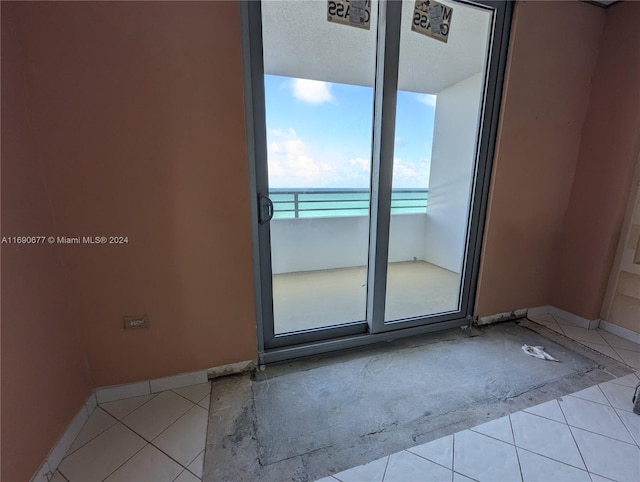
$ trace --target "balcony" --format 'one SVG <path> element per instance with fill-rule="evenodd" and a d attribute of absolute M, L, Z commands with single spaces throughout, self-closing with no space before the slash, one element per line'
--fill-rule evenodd
<path fill-rule="evenodd" d="M 269 193 L 274 203 L 274 217 L 271 223 L 272 259 L 275 328 L 277 333 L 291 332 L 365 319 L 367 262 L 369 234 L 369 192 L 365 189 L 274 189 Z M 455 244 L 433 244 L 433 232 L 438 229 L 437 210 L 428 205 L 428 189 L 394 189 L 392 194 L 387 297 L 385 319 L 391 320 L 455 310 L 458 304 L 459 273 L 462 260 Z"/>

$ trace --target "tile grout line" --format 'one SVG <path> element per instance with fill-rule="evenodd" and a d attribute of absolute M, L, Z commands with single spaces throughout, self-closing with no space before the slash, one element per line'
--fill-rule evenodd
<path fill-rule="evenodd" d="M 139 433 L 133 428 L 126 424 L 127 423 L 122 422 L 125 426 L 131 430 L 139 436 L 144 440 L 150 443 L 151 443 L 172 426 L 192 409 L 192 408 L 197 405 L 189 401 L 193 406 L 188 409 L 183 413 L 175 420 L 166 427 L 152 439 L 148 440 L 145 436 Z"/>
<path fill-rule="evenodd" d="M 148 394 L 142 395 L 139 396 L 144 396 L 151 395 L 151 398 L 150 398 L 138 407 L 122 417 L 122 419 L 119 418 L 114 415 L 113 415 L 104 408 L 103 409 L 102 404 L 98 403 L 98 407 L 102 409 L 117 420 L 123 423 L 124 418 L 128 417 L 130 415 L 150 402 L 154 399 L 160 394 L 158 393 L 152 393 Z M 124 399 L 118 400 L 114 400 L 110 402 L 106 402 L 104 403 L 118 402 L 116 401 L 126 400 L 126 398 Z M 128 397 L 131 398 L 137 398 L 135 397 Z"/>
<path fill-rule="evenodd" d="M 206 449 L 206 440 L 205 442 L 205 447 L 202 451 L 198 453 L 195 458 L 191 460 L 187 466 L 185 466 L 185 470 L 186 470 L 195 476 L 199 478 L 202 478 L 200 477 L 199 477 L 191 470 L 187 467 L 190 465 L 199 457 L 202 452 L 203 456 L 203 467 L 204 465 L 204 453 Z"/>
<path fill-rule="evenodd" d="M 63 460 L 67 457 L 76 452 L 101 435 L 114 426 L 114 425 L 120 421 L 115 417 L 107 412 L 98 405 L 96 408 L 101 410 L 108 416 L 115 420 L 114 424 L 111 425 L 105 429 L 101 432 L 95 435 L 84 443 L 72 451 L 68 450 L 66 454 L 63 456 Z M 86 425 L 90 419 L 87 419 L 83 426 L 83 430 Z M 76 437 L 73 442 L 78 438 Z M 95 409 L 92 415 L 95 413 Z M 79 432 L 78 436 L 81 434 Z"/>
<path fill-rule="evenodd" d="M 610 347 L 618 357 L 622 360 L 624 364 L 628 365 L 628 364 L 625 359 L 625 358 L 621 356 L 619 352 L 617 351 L 615 347 L 613 347 L 610 343 L 609 345 Z"/>
<path fill-rule="evenodd" d="M 429 462 L 444 468 L 451 471 L 453 470 L 435 461 L 415 453 L 410 450 L 412 447 L 409 448 L 396 453 L 394 454 L 400 453 L 405 451 L 411 454 Z M 436 439 L 434 440 L 438 440 L 440 439 Z"/>
<path fill-rule="evenodd" d="M 384 480 L 385 480 L 388 467 L 390 460 L 391 455 L 388 455 L 387 458 L 383 474 L 382 481 L 380 482 L 384 482 Z"/>
<path fill-rule="evenodd" d="M 126 460 L 119 465 L 104 478 L 103 481 L 107 479 L 109 477 L 122 466 L 128 462 L 130 460 L 148 445 L 148 443 L 144 445 L 143 446 L 143 447 L 133 453 L 130 457 L 126 458 Z M 60 468 L 56 469 L 61 473 L 66 480 L 69 480 L 60 469 Z M 128 427 L 121 422 L 119 421 L 111 427 L 110 428 L 114 427 L 118 423 L 122 424 L 123 426 L 128 429 Z"/>
<path fill-rule="evenodd" d="M 560 406 L 561 412 L 568 428 L 572 438 L 580 456 L 584 466 L 588 473 L 589 473 L 589 469 L 581 450 L 580 451 L 580 447 L 577 442 L 569 424 L 563 409 L 562 405 L 558 400 L 558 405 Z"/>
<path fill-rule="evenodd" d="M 456 440 L 455 433 L 453 434 L 452 435 L 452 457 L 451 464 L 452 472 L 456 473 L 455 472 L 455 438 Z M 460 475 L 465 475 L 463 474 L 462 474 Z M 452 478 L 454 477 L 453 475 Z"/>
<path fill-rule="evenodd" d="M 450 471 L 451 473 L 451 482 L 454 482 L 455 476 L 455 472 L 453 470 L 453 464 L 450 466 L 452 467 Z M 452 451 L 453 453 L 453 450 Z"/>
<path fill-rule="evenodd" d="M 204 465 L 206 452 L 207 442 L 207 438 L 209 431 L 210 411 L 210 407 L 205 409 L 207 414 L 206 418 L 205 437 L 205 441 L 203 451 L 202 449 L 203 459 L 202 464 L 203 464 L 201 476 L 198 478 L 202 480 L 202 476 L 204 473 Z M 211 396 L 211 389 L 212 385 L 210 381 L 208 381 L 210 390 L 208 395 Z M 194 462 L 192 460 L 189 465 Z M 201 406 L 198 403 L 197 406 Z M 200 455 L 198 454 L 196 458 Z M 202 400 L 204 400 L 205 396 Z"/>
<path fill-rule="evenodd" d="M 620 415 L 617 410 L 622 410 L 626 412 L 626 410 L 622 409 L 618 409 L 611 404 L 612 408 L 616 416 L 626 430 L 630 437 L 635 443 L 636 446 L 638 446 L 638 442 L 634 436 L 630 429 L 624 421 L 620 416 Z M 611 400 L 607 396 L 602 389 L 600 389 L 608 400 L 611 402 Z M 629 412 L 632 413 L 634 412 Z"/>
<path fill-rule="evenodd" d="M 610 383 L 612 383 L 619 386 L 623 386 L 629 388 L 634 389 L 634 387 L 620 383 L 617 382 L 618 378 L 617 378 L 610 380 Z M 638 379 L 638 383 L 640 383 L 640 379 Z M 630 375 L 634 375 L 633 373 Z M 623 377 L 618 377 L 621 378 Z"/>
<path fill-rule="evenodd" d="M 624 350 L 626 349 L 620 348 L 615 349 L 617 348 L 612 347 L 612 348 L 617 355 L 623 360 L 623 363 L 629 367 L 634 368 L 632 369 L 636 370 L 639 369 L 635 367 L 628 362 L 626 358 L 622 356 L 618 350 Z M 627 351 L 631 351 L 633 350 L 625 350 Z"/>
<path fill-rule="evenodd" d="M 69 479 L 66 478 L 59 469 L 55 469 L 57 470 L 55 471 L 53 476 L 55 476 L 56 471 L 64 480 L 64 481 L 69 482 Z"/>
<path fill-rule="evenodd" d="M 195 476 L 195 474 L 188 470 L 188 468 L 174 458 L 163 450 L 151 442 L 147 443 L 159 451 L 177 464 L 185 470 Z M 182 472 L 181 472 L 177 475 L 179 476 Z M 201 478 L 196 476 L 197 478 L 201 479 Z"/>
<path fill-rule="evenodd" d="M 610 336 L 614 336 L 634 345 L 638 345 L 638 349 L 628 349 L 628 351 L 633 351 L 639 353 L 640 353 L 640 345 L 632 341 L 614 334 L 614 333 L 607 332 L 606 330 L 602 330 L 603 332 L 608 334 Z M 615 349 L 616 347 L 613 346 L 605 337 L 601 335 L 603 339 L 607 342 L 608 345 Z M 619 347 L 617 348 L 624 349 L 626 348 Z"/>
<path fill-rule="evenodd" d="M 577 397 L 572 397 L 585 401 L 597 404 L 606 407 L 610 408 L 613 410 L 623 426 L 629 434 L 632 440 L 634 440 L 634 444 L 606 435 L 583 428 L 569 424 L 567 420 L 567 425 L 584 431 L 624 443 L 632 445 L 639 445 L 635 441 L 635 439 L 629 429 L 619 415 L 616 408 L 612 405 L 610 400 L 598 384 L 593 386 L 598 388 L 607 401 L 609 401 L 609 405 L 604 404 L 590 400 L 584 399 Z M 633 413 L 623 409 L 619 409 L 626 412 Z M 564 416 L 564 410 L 563 412 L 563 418 Z"/>
<path fill-rule="evenodd" d="M 544 320 L 548 322 L 548 323 L 552 323 L 556 325 L 560 331 L 555 330 L 554 328 L 547 325 L 541 321 L 538 321 L 534 319 L 527 318 L 527 320 L 531 321 L 537 324 L 538 325 L 543 327 L 549 330 L 559 334 L 564 335 L 558 323 L 555 320 L 553 321 Z"/>
<path fill-rule="evenodd" d="M 621 420 L 623 424 L 627 429 L 630 432 L 632 440 L 634 440 L 636 446 L 640 449 L 640 432 L 637 440 L 631 432 L 631 428 L 621 419 Z M 620 409 L 614 409 L 618 415 L 619 416 L 618 410 Z M 625 412 L 628 413 L 634 413 L 632 412 Z"/>
<path fill-rule="evenodd" d="M 452 471 L 453 472 L 453 476 L 454 478 L 456 473 L 457 474 L 461 476 L 469 479 L 473 481 L 474 482 L 479 482 L 479 480 L 461 473 L 460 472 Z"/>
<path fill-rule="evenodd" d="M 607 481 L 614 482 L 618 482 L 614 480 L 607 477 L 605 477 L 601 475 L 594 473 L 589 472 L 590 479 L 593 481 L 593 477 L 590 476 L 594 475 L 597 476 Z"/>
<path fill-rule="evenodd" d="M 155 437 L 151 440 L 152 441 L 146 439 L 143 435 L 139 433 L 131 427 L 130 427 L 123 422 L 121 421 L 118 422 L 123 424 L 126 428 L 130 430 L 138 436 L 148 444 L 146 445 L 151 445 L 165 455 L 178 464 L 179 466 L 183 467 L 183 469 L 188 471 L 187 467 L 175 459 L 170 455 L 165 452 L 160 447 L 156 446 L 153 442 L 153 440 L 157 439 L 160 435 L 179 420 L 190 410 L 194 407 L 191 407 L 173 422 L 168 426 L 161 432 Z M 194 405 L 192 406 L 196 406 L 197 405 L 192 403 L 194 402 L 189 401 Z M 206 441 L 205 443 L 205 449 L 206 447 Z M 158 393 L 162 393 L 164 392 L 160 392 Z M 127 459 L 127 461 L 129 460 L 131 459 Z M 188 472 L 192 473 L 191 471 Z M 190 461 L 193 462 L 193 461 L 194 460 Z M 194 474 L 193 474 L 194 476 L 196 475 Z M 143 406 L 139 407 L 140 408 Z M 200 451 L 198 454 L 199 455 Z"/>
<path fill-rule="evenodd" d="M 618 349 L 623 350 L 625 349 L 619 347 L 617 348 L 612 345 L 605 337 L 601 335 L 602 338 L 606 341 L 609 346 L 619 358 L 621 358 L 624 364 L 628 366 L 633 367 L 626 360 L 626 358 L 622 356 L 618 350 Z M 633 351 L 637 353 L 640 353 L 640 351 L 632 350 L 626 350 L 629 351 Z M 634 370 L 638 370 L 638 368 L 634 367 L 633 366 Z M 609 335 L 617 336 L 617 335 L 609 333 L 611 334 Z M 624 340 L 626 340 L 624 338 L 620 337 L 618 337 Z"/>
<path fill-rule="evenodd" d="M 624 441 L 613 437 L 589 430 L 576 426 L 568 424 L 567 425 L 571 428 L 575 428 L 591 434 L 597 435 L 601 437 L 628 445 L 634 446 L 638 445 L 634 442 L 633 443 Z M 626 430 L 626 425 L 625 428 Z"/>
<path fill-rule="evenodd" d="M 554 462 L 579 470 L 586 473 L 589 473 L 587 469 L 586 468 L 586 464 L 584 469 L 575 466 L 568 463 L 536 452 L 530 449 L 527 449 L 522 447 L 516 446 L 517 450 L 522 450 L 541 457 Z"/>
<path fill-rule="evenodd" d="M 521 412 L 524 412 L 531 415 L 534 415 L 543 419 L 559 423 L 563 423 L 557 420 L 538 414 L 531 412 L 528 411 L 528 410 L 537 406 L 537 405 L 532 406 L 526 409 L 522 409 Z M 544 403 L 548 403 L 552 401 L 556 401 L 559 409 L 559 404 L 558 399 L 553 399 L 546 402 L 542 402 Z M 577 398 L 579 397 L 575 397 L 573 398 Z M 583 400 L 585 399 L 581 399 L 579 400 Z M 564 415 L 563 413 L 563 417 L 564 419 Z M 570 395 L 565 395 L 568 396 Z M 514 412 L 517 413 L 519 412 Z"/>
<path fill-rule="evenodd" d="M 202 479 L 188 469 L 188 465 L 189 465 L 198 458 L 198 456 L 206 450 L 206 434 L 208 430 L 208 424 L 209 418 L 207 412 L 207 425 L 205 431 L 205 443 L 203 449 L 191 460 L 190 460 L 188 464 L 184 465 L 162 449 L 153 442 L 161 435 L 182 418 L 190 411 L 195 407 L 203 408 L 189 400 L 193 405 L 177 419 L 167 427 L 149 442 L 152 446 L 168 457 L 186 470 L 193 475 L 199 479 Z M 204 464 L 204 458 L 203 460 L 203 466 Z M 143 439 L 145 438 L 140 435 Z"/>
<path fill-rule="evenodd" d="M 452 433 L 451 438 L 452 436 L 452 443 L 451 448 L 452 446 L 451 459 L 451 464 L 452 478 L 452 482 L 455 478 L 454 466 L 455 454 L 455 437 Z"/>
<path fill-rule="evenodd" d="M 556 323 L 559 327 L 561 331 L 559 332 L 563 335 L 569 338 L 572 338 L 568 336 L 562 327 L 562 325 L 554 315 L 550 313 L 550 316 L 554 319 Z"/>
<path fill-rule="evenodd" d="M 518 448 L 516 444 L 516 439 L 515 435 L 511 418 L 511 415 L 509 415 L 508 418 L 510 426 L 512 436 L 514 444 L 514 450 L 516 454 L 516 458 L 518 463 L 519 472 L 520 472 L 521 481 L 524 481 L 524 476 L 523 476 L 521 463 L 519 457 Z"/>
<path fill-rule="evenodd" d="M 147 444 L 151 445 L 176 463 L 185 470 L 200 479 L 184 465 L 153 443 L 158 437 L 172 426 L 196 406 L 202 408 L 198 405 L 190 400 L 176 393 L 170 389 L 168 390 L 162 391 L 155 394 L 147 401 L 133 411 L 126 415 L 122 420 L 118 420 L 121 423 L 127 428 L 144 440 Z M 123 421 L 127 417 L 135 412 L 164 392 L 171 392 L 192 404 L 192 406 L 181 415 L 173 422 L 151 440 L 147 440 L 146 437 L 139 433 Z M 192 460 L 190 462 L 191 464 L 200 453 L 198 451 L 198 455 Z M 207 415 L 207 431 L 208 429 L 208 417 Z M 203 450 L 206 449 L 206 441 Z"/>
<path fill-rule="evenodd" d="M 600 335 L 605 341 L 609 347 L 610 348 L 614 351 L 615 354 L 619 356 L 619 354 L 615 350 L 609 341 L 604 336 Z"/>
<path fill-rule="evenodd" d="M 194 402 L 186 397 L 174 391 L 178 389 L 176 389 L 171 389 L 166 391 L 170 391 L 194 404 L 199 405 L 199 403 L 207 397 L 211 393 L 208 393 L 203 397 L 196 402 Z M 182 388 L 187 388 L 185 387 L 184 387 L 177 388 L 179 389 Z M 206 382 L 209 383 L 210 385 L 210 382 Z"/>
<path fill-rule="evenodd" d="M 192 410 L 196 407 L 197 407 L 201 409 L 203 408 L 197 405 L 198 404 L 193 404 L 193 406 L 191 407 L 178 417 L 177 419 L 164 429 L 149 442 L 153 444 L 153 440 L 155 440 L 185 416 Z"/>
<path fill-rule="evenodd" d="M 614 408 L 610 403 L 607 404 L 584 398 L 576 396 L 572 394 L 568 395 L 563 396 L 565 397 L 570 397 L 583 401 L 585 401 L 597 404 L 601 406 L 607 407 Z M 592 387 L 587 387 L 590 388 Z"/>
<path fill-rule="evenodd" d="M 631 438 L 634 442 L 633 443 L 618 439 L 613 437 L 580 427 L 572 425 L 567 423 L 568 426 L 593 434 L 612 440 L 629 445 L 638 445 L 635 440 L 632 434 L 629 434 Z M 615 412 L 617 417 L 620 418 L 615 407 L 611 406 L 609 407 Z M 625 423 L 620 419 L 620 421 L 628 433 L 629 430 Z M 596 401 L 591 403 L 597 403 Z M 588 401 L 590 400 L 585 400 Z M 607 405 L 602 405 L 605 406 Z M 628 412 L 631 413 L 633 412 Z"/>
<path fill-rule="evenodd" d="M 102 480 L 103 482 L 106 480 L 118 470 L 144 449 L 145 448 L 150 444 L 147 443 L 141 448 L 123 462 L 118 466 Z"/>
<path fill-rule="evenodd" d="M 474 430 L 475 427 L 473 427 L 469 429 L 466 429 L 475 433 L 489 438 L 496 441 L 508 444 L 509 445 L 516 446 L 515 443 L 506 442 L 491 435 L 488 435 L 484 433 Z M 532 414 L 530 415 L 534 415 L 536 414 Z M 517 413 L 519 412 L 514 412 Z"/>

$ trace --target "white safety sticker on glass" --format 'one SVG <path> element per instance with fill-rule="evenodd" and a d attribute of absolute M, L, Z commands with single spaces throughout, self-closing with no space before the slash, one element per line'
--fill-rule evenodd
<path fill-rule="evenodd" d="M 329 22 L 351 26 L 369 30 L 371 18 L 371 0 L 328 0 L 327 5 L 327 19 Z"/>
<path fill-rule="evenodd" d="M 366 14 L 365 12 L 366 0 L 349 0 L 349 21 L 352 23 L 361 24 L 365 23 Z"/>
<path fill-rule="evenodd" d="M 414 10 L 411 30 L 424 35 L 447 43 L 450 29 L 453 8 L 438 2 L 431 0 L 416 0 Z"/>

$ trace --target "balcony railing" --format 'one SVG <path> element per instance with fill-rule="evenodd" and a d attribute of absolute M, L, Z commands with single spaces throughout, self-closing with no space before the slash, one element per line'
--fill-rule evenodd
<path fill-rule="evenodd" d="M 286 189 L 272 188 L 269 195 L 274 205 L 274 218 L 334 217 L 339 216 L 363 216 L 369 214 L 370 194 L 368 189 Z M 391 214 L 426 213 L 428 189 L 392 189 Z"/>

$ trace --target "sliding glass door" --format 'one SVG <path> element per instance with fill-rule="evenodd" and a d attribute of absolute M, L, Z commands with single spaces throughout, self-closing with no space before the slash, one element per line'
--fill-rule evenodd
<path fill-rule="evenodd" d="M 507 2 L 270 0 L 243 4 L 248 146 L 255 202 L 253 210 L 258 309 L 262 348 L 267 350 L 331 340 L 378 339 L 376 334 L 404 328 L 429 327 L 434 329 L 465 325 L 471 314 L 487 185 L 496 120 L 508 19 Z"/>
<path fill-rule="evenodd" d="M 262 23 L 268 192 L 273 205 L 273 218 L 270 223 L 274 334 L 279 335 L 366 321 L 366 265 L 368 246 L 373 101 L 375 74 L 377 8 L 369 9 L 369 28 L 354 28 L 327 22 L 327 2 L 289 2 L 270 1 L 262 3 Z"/>
<path fill-rule="evenodd" d="M 403 187 L 421 188 L 428 191 L 427 207 L 419 214 L 404 216 L 391 207 L 391 216 L 386 290 L 385 323 L 442 313 L 459 311 L 460 307 L 473 183 L 477 163 L 476 158 L 487 68 L 493 12 L 487 9 L 453 2 L 442 2 L 450 19 L 447 43 L 418 32 L 425 8 L 415 8 L 416 1 L 402 1 L 396 101 L 392 193 Z"/>

